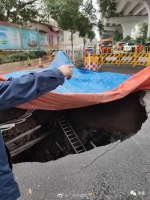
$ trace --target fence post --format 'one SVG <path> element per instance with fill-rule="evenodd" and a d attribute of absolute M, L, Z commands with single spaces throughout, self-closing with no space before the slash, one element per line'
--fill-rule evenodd
<path fill-rule="evenodd" d="M 71 50 L 73 51 L 72 54 L 73 58 L 72 59 L 73 64 L 75 60 L 74 57 L 74 48 Z"/>
<path fill-rule="evenodd" d="M 83 62 L 84 54 L 84 47 L 83 49 L 81 45 L 80 47 L 81 51 L 81 55 L 82 57 L 81 58 Z"/>
<path fill-rule="evenodd" d="M 90 52 L 88 52 L 88 61 L 89 69 L 91 69 L 91 61 Z"/>
<path fill-rule="evenodd" d="M 137 63 L 138 57 L 138 52 L 136 48 L 133 55 L 134 57 L 133 66 L 135 67 Z"/>
<path fill-rule="evenodd" d="M 150 52 L 146 53 L 148 54 L 148 61 L 147 66 L 150 66 Z"/>

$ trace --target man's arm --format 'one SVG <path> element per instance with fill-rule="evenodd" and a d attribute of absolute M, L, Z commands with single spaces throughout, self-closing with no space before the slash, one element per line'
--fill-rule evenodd
<path fill-rule="evenodd" d="M 69 77 L 71 72 L 69 71 L 71 71 L 68 66 L 68 69 L 64 68 L 67 66 L 63 66 L 58 69 L 48 70 L 43 72 L 37 73 L 31 73 L 18 78 L 10 78 L 8 81 L 0 82 L 0 110 L 8 109 L 32 100 L 44 94 L 49 91 L 54 90 L 58 85 L 62 85 L 64 82 L 64 76 Z"/>

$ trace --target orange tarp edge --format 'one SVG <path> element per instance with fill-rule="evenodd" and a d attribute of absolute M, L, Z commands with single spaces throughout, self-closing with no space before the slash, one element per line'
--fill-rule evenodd
<path fill-rule="evenodd" d="M 27 109 L 33 109 L 54 110 L 59 110 L 72 108 L 83 107 L 96 104 L 113 101 L 122 98 L 131 93 L 140 90 L 145 90 L 150 89 L 150 67 L 148 67 L 133 76 L 121 84 L 115 89 L 101 93 L 57 93 L 53 91 L 47 93 L 38 98 L 33 100 L 29 102 L 18 106 L 18 108 Z M 1 81 L 2 80 L 8 80 L 4 77 L 0 76 Z"/>

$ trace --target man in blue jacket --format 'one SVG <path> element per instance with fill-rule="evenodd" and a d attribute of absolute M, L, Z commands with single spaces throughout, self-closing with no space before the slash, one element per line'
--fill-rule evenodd
<path fill-rule="evenodd" d="M 8 109 L 32 100 L 44 94 L 49 91 L 50 91 L 54 89 L 58 86 L 63 84 L 64 82 L 64 78 L 70 79 L 72 77 L 72 73 L 71 66 L 62 66 L 58 69 L 48 70 L 38 73 L 34 72 L 23 76 L 18 78 L 11 78 L 7 81 L 0 81 L 0 110 Z M 2 135 L 1 130 L 0 133 L 0 200 L 17 200 L 20 196 L 20 192 L 17 184 L 15 180 L 14 181 L 14 176 L 8 162 L 8 154 L 6 152 L 5 146 Z"/>

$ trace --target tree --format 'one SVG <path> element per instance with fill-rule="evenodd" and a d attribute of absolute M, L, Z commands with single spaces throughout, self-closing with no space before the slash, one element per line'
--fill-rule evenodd
<path fill-rule="evenodd" d="M 87 33 L 87 38 L 90 39 L 91 42 L 95 37 L 96 36 L 94 31 L 90 29 L 89 29 Z"/>
<path fill-rule="evenodd" d="M 63 30 L 70 30 L 71 34 L 71 40 L 72 50 L 73 48 L 73 35 L 77 30 L 78 32 L 78 21 L 79 13 L 80 15 L 79 9 L 82 5 L 82 0 L 58 0 L 52 1 L 50 0 L 46 0 L 47 8 L 47 10 L 50 14 L 53 19 L 57 22 L 59 27 Z"/>
<path fill-rule="evenodd" d="M 139 31 L 140 29 L 140 36 L 141 36 L 146 39 L 147 38 L 148 24 L 149 23 L 143 22 L 140 24 Z"/>
<path fill-rule="evenodd" d="M 148 27 L 148 23 L 144 22 L 143 22 L 139 25 L 139 37 L 136 38 L 136 43 L 142 43 L 144 46 L 146 43 L 147 35 Z"/>
<path fill-rule="evenodd" d="M 81 12 L 84 16 L 88 18 L 91 24 L 96 25 L 97 16 L 97 12 L 93 5 L 93 1 L 91 0 L 86 0 L 85 2 L 84 0 L 81 8 Z"/>
<path fill-rule="evenodd" d="M 99 30 L 99 34 L 102 35 L 102 33 L 104 30 L 104 26 L 101 20 L 99 20 L 97 24 L 98 30 Z"/>
<path fill-rule="evenodd" d="M 127 37 L 123 39 L 124 42 L 128 42 L 132 40 L 131 36 L 128 35 Z"/>
<path fill-rule="evenodd" d="M 111 37 L 114 44 L 115 43 L 119 41 L 122 41 L 123 39 L 123 34 L 117 31 L 115 31 Z"/>
<path fill-rule="evenodd" d="M 111 17 L 115 17 L 119 15 L 116 11 L 117 11 L 117 4 L 116 0 L 99 0 L 99 2 L 100 12 L 102 13 L 102 17 L 108 19 Z"/>
<path fill-rule="evenodd" d="M 150 38 L 149 36 L 146 40 L 146 42 L 150 42 Z"/>
<path fill-rule="evenodd" d="M 144 45 L 146 44 L 146 40 L 142 37 L 144 36 L 141 36 L 137 37 L 135 41 L 136 41 L 137 44 L 141 44 L 140 43 Z"/>
<path fill-rule="evenodd" d="M 91 28 L 92 30 L 92 24 L 90 22 L 89 18 L 85 17 L 81 12 L 78 17 L 78 26 L 77 24 L 78 28 L 79 36 L 83 38 L 83 42 L 85 46 L 86 40 L 87 37 L 88 39 L 88 33 Z"/>
<path fill-rule="evenodd" d="M 91 40 L 93 40 L 95 36 L 95 32 L 93 31 L 93 27 L 96 26 L 97 15 L 96 14 L 96 9 L 94 8 L 92 0 L 88 0 L 84 3 L 83 4 L 81 8 L 81 12 L 78 17 L 78 26 L 77 24 L 79 33 L 79 35 L 84 38 L 83 39 L 84 44 L 84 46 L 86 42 L 86 38 L 87 38 Z"/>
<path fill-rule="evenodd" d="M 39 16 L 38 8 L 36 2 L 37 4 L 38 0 L 1 0 L 0 7 L 0 19 L 1 21 L 5 21 L 13 23 L 23 24 L 23 22 L 26 22 L 36 18 L 38 16 Z"/>

